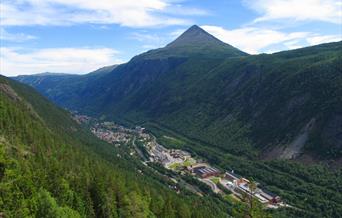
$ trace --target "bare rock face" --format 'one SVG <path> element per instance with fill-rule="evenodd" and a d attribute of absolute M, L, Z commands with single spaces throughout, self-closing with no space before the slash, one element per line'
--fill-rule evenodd
<path fill-rule="evenodd" d="M 310 132 L 313 128 L 315 124 L 316 120 L 315 118 L 312 118 L 302 129 L 294 139 L 292 142 L 287 145 L 282 147 L 280 146 L 275 147 L 267 152 L 267 154 L 262 158 L 267 159 L 277 159 L 275 158 L 284 159 L 295 159 L 300 156 L 303 152 L 302 150 L 307 141 L 308 141 Z"/>
<path fill-rule="evenodd" d="M 313 127 L 315 123 L 315 119 L 313 117 L 306 125 L 302 130 L 297 136 L 292 143 L 291 143 L 285 148 L 280 156 L 281 159 L 293 159 L 299 156 L 303 147 L 307 141 L 308 140 L 310 131 Z"/>
<path fill-rule="evenodd" d="M 8 96 L 13 100 L 16 101 L 20 101 L 21 99 L 17 94 L 9 85 L 4 83 L 0 83 L 0 92 L 3 93 Z"/>

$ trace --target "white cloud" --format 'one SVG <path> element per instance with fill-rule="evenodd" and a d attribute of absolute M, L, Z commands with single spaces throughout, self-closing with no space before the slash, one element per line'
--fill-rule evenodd
<path fill-rule="evenodd" d="M 254 54 L 262 52 L 264 48 L 266 48 L 271 45 L 295 39 L 306 37 L 308 33 L 304 32 L 297 32 L 288 34 L 273 30 L 256 28 L 257 27 L 249 27 L 237 29 L 229 30 L 216 26 L 203 26 L 203 30 L 204 29 L 215 36 L 221 40 L 249 53 Z"/>
<path fill-rule="evenodd" d="M 175 39 L 180 36 L 180 35 L 186 31 L 186 29 L 178 29 L 170 33 L 170 36 L 174 39 Z"/>
<path fill-rule="evenodd" d="M 146 50 L 154 49 L 156 48 L 163 47 L 167 42 L 168 38 L 163 36 L 159 34 L 154 34 L 143 32 L 134 32 L 136 33 L 132 33 L 130 37 L 131 38 L 144 44 L 140 47 L 143 49 L 142 52 Z"/>
<path fill-rule="evenodd" d="M 187 16 L 185 15 L 202 16 L 209 15 L 211 14 L 207 11 L 202 9 L 196 8 L 184 7 L 183 5 L 177 4 L 175 5 L 170 5 L 166 8 L 165 13 L 170 14 L 176 15 L 180 15 Z"/>
<path fill-rule="evenodd" d="M 319 35 L 316 35 L 309 37 L 307 40 L 310 45 L 315 45 L 323 43 L 333 42 L 340 41 L 342 40 L 342 36 L 340 35 L 327 35 L 323 36 Z"/>
<path fill-rule="evenodd" d="M 131 38 L 141 42 L 159 42 L 163 39 L 159 36 L 161 35 L 155 34 L 142 33 L 134 32 L 136 33 L 132 33 Z"/>
<path fill-rule="evenodd" d="M 70 25 L 80 23 L 109 24 L 119 24 L 123 26 L 136 27 L 145 27 L 175 25 L 187 25 L 191 23 L 188 19 L 179 18 L 173 12 L 177 10 L 188 15 L 197 15 L 206 13 L 203 10 L 174 5 L 166 0 L 102 0 L 98 1 L 94 0 L 3 0 L 0 4 L 0 21 L 2 25 Z"/>
<path fill-rule="evenodd" d="M 111 65 L 123 62 L 116 58 L 118 52 L 110 48 L 48 48 L 30 51 L 18 48 L 0 47 L 0 73 L 9 76 L 31 74 L 45 72 L 79 73 L 86 73 L 107 65 Z"/>
<path fill-rule="evenodd" d="M 16 42 L 24 42 L 29 40 L 36 39 L 37 37 L 30 35 L 29 35 L 22 33 L 11 33 L 7 31 L 3 28 L 0 28 L 0 40 Z"/>
<path fill-rule="evenodd" d="M 287 33 L 275 30 L 253 27 L 248 27 L 230 30 L 228 30 L 218 26 L 202 26 L 203 30 L 204 29 L 221 40 L 251 54 L 255 54 L 265 52 L 273 52 L 285 49 L 291 49 L 327 42 L 338 41 L 342 39 L 342 36 L 334 35 L 330 35 L 324 36 L 316 34 L 309 32 L 297 32 Z M 279 49 L 275 49 L 274 45 L 275 46 Z"/>
<path fill-rule="evenodd" d="M 161 33 L 157 34 L 144 32 L 135 32 L 131 34 L 131 38 L 138 41 L 143 43 L 142 47 L 144 51 L 150 49 L 154 49 L 166 46 L 169 43 L 182 34 L 186 29 L 177 29 L 177 30 L 167 33 Z"/>
<path fill-rule="evenodd" d="M 281 19 L 292 19 L 296 21 L 321 21 L 334 23 L 338 24 L 342 24 L 342 2 L 339 0 L 245 0 L 246 5 L 261 14 L 261 17 L 255 19 L 255 22 L 266 21 Z"/>
<path fill-rule="evenodd" d="M 295 40 L 284 42 L 284 45 L 289 49 L 295 49 L 300 48 L 302 47 L 301 40 L 297 39 Z"/>
<path fill-rule="evenodd" d="M 148 50 L 159 48 L 161 46 L 159 46 L 155 44 L 145 44 L 143 45 L 142 46 L 142 50 L 143 48 L 142 52 L 144 52 Z"/>

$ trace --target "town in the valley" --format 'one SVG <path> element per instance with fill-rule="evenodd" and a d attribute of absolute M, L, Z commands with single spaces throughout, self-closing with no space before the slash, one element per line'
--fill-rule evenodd
<path fill-rule="evenodd" d="M 146 132 L 144 128 L 138 127 L 131 129 L 118 125 L 113 122 L 97 122 L 99 121 L 91 123 L 90 128 L 91 132 L 99 138 L 116 146 L 127 145 L 130 141 L 133 147 L 129 155 L 137 155 L 146 166 L 149 163 L 157 163 L 161 165 L 165 168 L 174 172 L 180 175 L 188 175 L 208 185 L 214 193 L 225 195 L 228 193 L 233 199 L 240 200 L 247 196 L 251 196 L 256 199 L 268 208 L 276 208 L 290 205 L 285 204 L 279 196 L 271 192 L 265 190 L 258 187 L 258 183 L 254 181 L 252 182 L 241 175 L 236 174 L 233 170 L 225 171 L 212 166 L 204 160 L 194 157 L 188 152 L 183 150 L 168 148 L 158 143 L 155 137 L 151 134 Z M 74 119 L 80 123 L 89 123 L 95 119 L 82 115 L 74 115 Z M 172 181 L 176 182 L 178 181 L 171 177 Z"/>

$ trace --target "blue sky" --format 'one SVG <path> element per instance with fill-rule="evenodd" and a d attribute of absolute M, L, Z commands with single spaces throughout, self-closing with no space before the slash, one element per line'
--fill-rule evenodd
<path fill-rule="evenodd" d="M 44 72 L 87 73 L 103 66 L 127 62 L 131 57 L 147 50 L 164 46 L 192 25 L 196 24 L 223 41 L 251 54 L 270 53 L 324 43 L 342 40 L 342 2 L 338 0 L 138 0 L 0 0 L 0 74 L 10 76 L 22 74 L 31 74 Z"/>

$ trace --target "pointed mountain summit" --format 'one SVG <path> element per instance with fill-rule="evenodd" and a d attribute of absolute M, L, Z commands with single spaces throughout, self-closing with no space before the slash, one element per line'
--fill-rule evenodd
<path fill-rule="evenodd" d="M 217 58 L 222 59 L 230 57 L 244 56 L 248 55 L 248 54 L 232 46 L 221 41 L 198 26 L 197 25 L 193 25 L 176 39 L 163 48 L 152 50 L 142 54 L 137 57 L 147 59 L 155 59 L 173 57 L 190 57 L 213 58 Z"/>
<path fill-rule="evenodd" d="M 195 45 L 214 44 L 223 46 L 226 45 L 226 44 L 210 34 L 198 26 L 197 25 L 193 25 L 175 40 L 166 46 L 168 47 L 187 46 L 191 45 Z"/>

